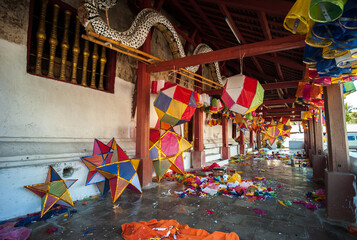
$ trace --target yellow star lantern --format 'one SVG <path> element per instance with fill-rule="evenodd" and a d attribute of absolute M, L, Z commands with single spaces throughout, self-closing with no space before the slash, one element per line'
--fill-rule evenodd
<path fill-rule="evenodd" d="M 62 205 L 68 207 L 74 207 L 74 205 L 68 190 L 68 188 L 72 186 L 78 179 L 74 179 L 62 180 L 61 178 L 55 170 L 50 166 L 45 183 L 25 186 L 25 188 L 31 191 L 40 197 L 41 197 L 41 217 L 56 204 Z"/>
<path fill-rule="evenodd" d="M 183 158 L 182 153 L 190 149 L 192 146 L 186 139 L 176 133 L 172 131 L 165 131 L 157 129 L 150 129 L 150 140 L 152 144 L 149 150 L 149 155 L 153 162 L 154 169 L 159 182 L 160 182 L 164 174 L 170 169 L 180 174 L 184 174 L 184 162 Z"/>

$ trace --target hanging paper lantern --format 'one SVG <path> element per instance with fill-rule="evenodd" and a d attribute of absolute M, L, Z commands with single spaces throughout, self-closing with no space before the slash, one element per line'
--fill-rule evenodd
<path fill-rule="evenodd" d="M 188 89 L 182 87 L 178 85 L 174 85 L 163 89 L 161 91 L 156 98 L 154 102 L 154 107 L 160 121 L 164 122 L 173 126 L 181 124 L 190 121 L 197 107 L 196 101 L 198 101 L 197 93 Z"/>
<path fill-rule="evenodd" d="M 315 82 L 316 85 L 324 86 L 328 86 L 331 85 L 331 77 L 327 77 L 327 76 L 325 77 L 321 77 L 315 78 L 314 82 Z"/>
<path fill-rule="evenodd" d="M 242 131 L 244 129 L 248 129 L 248 127 L 246 119 L 243 118 L 242 122 L 239 124 L 239 127 Z"/>
<path fill-rule="evenodd" d="M 333 42 L 329 39 L 323 39 L 319 38 L 314 35 L 313 34 L 311 30 L 313 27 L 313 25 L 311 25 L 309 30 L 306 35 L 305 42 L 309 46 L 318 48 L 327 47 L 331 45 L 332 43 Z"/>
<path fill-rule="evenodd" d="M 156 81 L 152 81 L 151 93 L 154 94 L 160 93 L 159 92 L 163 87 L 164 89 L 165 84 L 165 80 L 158 80 Z"/>
<path fill-rule="evenodd" d="M 313 36 L 317 37 L 318 39 L 327 40 L 325 39 L 333 40 L 340 37 L 344 34 L 345 30 L 337 21 L 333 22 L 323 23 L 317 23 L 313 26 L 312 31 Z"/>
<path fill-rule="evenodd" d="M 342 15 L 339 19 L 339 23 L 344 27 L 348 29 L 357 29 L 357 23 L 356 19 L 357 15 L 357 5 L 356 1 L 352 0 L 349 0 L 346 4 L 344 8 L 344 11 Z"/>
<path fill-rule="evenodd" d="M 277 138 L 281 135 L 281 130 L 276 126 L 270 126 L 272 127 L 268 127 L 264 136 L 263 141 L 268 140 L 269 140 L 270 144 L 273 144 Z"/>
<path fill-rule="evenodd" d="M 212 101 L 211 106 L 209 108 L 209 112 L 212 114 L 217 113 L 225 108 L 224 107 L 224 106 L 219 99 L 215 98 L 213 98 Z"/>
<path fill-rule="evenodd" d="M 208 94 L 204 93 L 202 94 L 200 94 L 200 104 L 205 107 L 211 106 L 210 105 L 211 101 L 210 97 L 211 98 Z"/>
<path fill-rule="evenodd" d="M 312 113 L 309 111 L 304 111 L 300 112 L 302 113 L 302 118 L 303 120 L 307 120 L 312 119 Z"/>
<path fill-rule="evenodd" d="M 308 121 L 307 120 L 303 120 L 302 122 L 303 128 L 304 130 L 308 130 Z"/>
<path fill-rule="evenodd" d="M 290 119 L 287 119 L 289 120 L 279 122 L 277 126 L 281 131 L 281 136 L 284 136 L 284 139 L 279 139 L 281 140 L 285 140 L 285 137 L 290 137 L 290 132 L 291 128 L 292 128 L 290 123 Z"/>
<path fill-rule="evenodd" d="M 243 115 L 255 110 L 263 103 L 264 94 L 264 90 L 258 81 L 254 79 L 244 75 L 239 74 L 228 78 L 223 91 L 221 98 L 230 110 L 237 113 L 243 114 Z"/>
<path fill-rule="evenodd" d="M 318 22 L 330 22 L 334 21 L 339 18 L 342 14 L 343 13 L 344 5 L 346 4 L 347 0 L 311 0 L 311 2 L 309 10 L 309 15 L 312 20 Z"/>
<path fill-rule="evenodd" d="M 170 169 L 180 174 L 184 174 L 184 162 L 182 153 L 189 150 L 192 146 L 186 139 L 172 131 L 166 131 L 155 129 L 150 129 L 150 141 L 153 143 L 149 150 L 149 155 L 153 162 L 153 166 L 159 183 L 165 173 Z"/>
<path fill-rule="evenodd" d="M 355 88 L 354 82 L 350 81 L 348 82 L 344 82 L 343 85 L 343 92 L 346 96 L 347 95 L 356 91 L 356 86 Z"/>
<path fill-rule="evenodd" d="M 321 99 L 322 97 L 323 90 L 322 87 L 314 84 L 307 84 L 304 86 L 303 93 L 303 99 L 309 100 L 316 99 Z"/>
<path fill-rule="evenodd" d="M 310 45 L 306 45 L 305 48 L 304 52 L 303 61 L 306 64 L 316 64 L 321 60 L 322 56 L 322 48 L 318 47 L 311 47 Z"/>
<path fill-rule="evenodd" d="M 308 15 L 308 12 L 310 5 L 311 0 L 297 0 L 287 15 L 284 20 L 284 28 L 293 33 L 294 34 L 306 34 L 309 30 L 309 26 L 311 21 Z"/>

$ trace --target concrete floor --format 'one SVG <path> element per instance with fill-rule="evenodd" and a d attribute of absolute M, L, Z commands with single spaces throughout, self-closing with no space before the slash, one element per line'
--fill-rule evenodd
<path fill-rule="evenodd" d="M 270 198 L 262 201 L 249 202 L 244 199 L 224 196 L 218 196 L 207 198 L 202 198 L 191 196 L 180 198 L 172 193 L 176 191 L 182 191 L 184 186 L 164 180 L 160 183 L 153 183 L 151 187 L 145 189 L 142 195 L 136 193 L 126 189 L 116 203 L 112 203 L 109 195 L 103 200 L 99 198 L 88 201 L 88 205 L 83 205 L 80 201 L 75 204 L 77 212 L 72 217 L 56 216 L 44 222 L 39 222 L 28 225 L 33 231 L 30 239 L 121 239 L 121 224 L 136 221 L 147 221 L 155 218 L 159 220 L 166 219 L 173 219 L 182 224 L 187 224 L 191 227 L 204 229 L 210 232 L 216 231 L 231 232 L 236 232 L 241 239 L 323 239 L 357 239 L 357 236 L 347 233 L 346 226 L 352 223 L 327 219 L 325 209 L 319 209 L 313 212 L 299 204 L 294 204 L 290 207 L 285 207 L 278 203 L 277 200 L 306 200 L 305 196 L 307 192 L 316 190 L 322 186 L 309 180 L 312 178 L 312 169 L 287 166 L 279 160 L 253 160 L 230 164 L 230 167 L 242 171 L 241 178 L 251 178 L 257 176 L 264 176 L 268 180 L 266 185 L 277 191 L 277 199 Z M 251 210 L 257 208 L 267 211 L 267 215 L 259 215 Z M 50 234 L 46 233 L 47 228 L 57 227 L 58 231 Z M 206 208 L 214 211 L 212 215 L 207 215 Z M 258 172 L 258 169 L 265 169 L 265 172 Z M 90 232 L 83 237 L 83 233 Z"/>

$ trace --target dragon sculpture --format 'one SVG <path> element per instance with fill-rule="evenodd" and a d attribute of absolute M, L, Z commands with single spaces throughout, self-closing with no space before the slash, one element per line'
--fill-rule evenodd
<path fill-rule="evenodd" d="M 162 32 L 169 32 L 169 36 L 165 35 L 165 39 L 175 44 L 169 44 L 174 57 L 175 58 L 184 57 L 186 56 L 181 42 L 178 35 L 173 26 L 167 18 L 158 12 L 152 9 L 144 9 L 138 14 L 128 30 L 121 32 L 118 31 L 109 27 L 107 23 L 103 21 L 99 13 L 99 9 L 104 9 L 113 7 L 117 2 L 117 0 L 85 0 L 78 10 L 78 14 L 84 27 L 91 29 L 98 34 L 119 42 L 127 46 L 137 49 L 143 45 L 151 28 L 152 27 L 156 27 Z M 211 66 L 212 75 L 215 81 L 217 81 L 221 84 L 224 85 L 220 72 L 218 62 L 214 62 Z M 201 43 L 196 48 L 192 54 L 197 54 L 209 52 L 213 50 L 208 45 Z M 186 67 L 186 69 L 192 72 L 196 72 L 200 66 L 194 66 Z"/>

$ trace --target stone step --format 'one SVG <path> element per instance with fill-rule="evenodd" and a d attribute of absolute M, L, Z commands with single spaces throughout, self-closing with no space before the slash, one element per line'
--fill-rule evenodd
<path fill-rule="evenodd" d="M 220 147 L 216 147 L 214 148 L 205 148 L 204 150 L 206 155 L 209 154 L 216 154 L 220 153 L 221 149 Z"/>
<path fill-rule="evenodd" d="M 214 154 L 205 154 L 205 157 L 206 163 L 208 162 L 212 162 L 218 160 L 222 158 L 220 153 L 216 153 Z"/>

